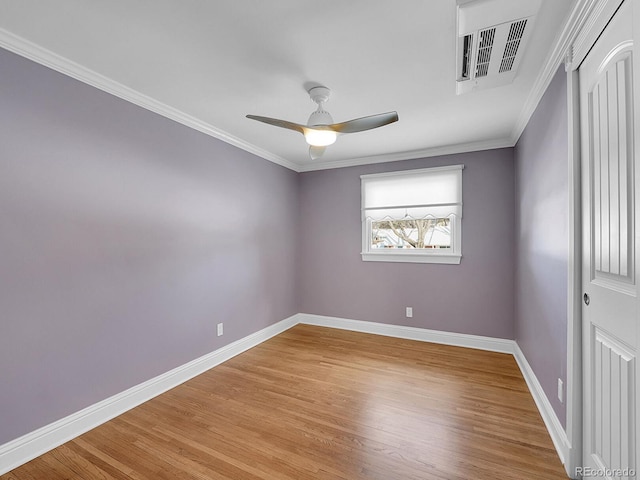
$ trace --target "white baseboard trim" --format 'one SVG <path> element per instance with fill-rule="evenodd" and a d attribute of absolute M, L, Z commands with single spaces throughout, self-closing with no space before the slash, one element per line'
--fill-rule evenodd
<path fill-rule="evenodd" d="M 333 317 L 299 313 L 219 349 L 57 421 L 0 446 L 0 476 L 62 444 L 220 364 L 237 355 L 300 323 L 359 332 L 510 354 L 514 356 L 549 432 L 560 459 L 565 465 L 570 453 L 570 444 L 568 438 L 540 384 L 521 350 L 515 341 L 511 340 L 432 330 Z"/>
<path fill-rule="evenodd" d="M 440 331 L 420 328 L 379 323 L 309 314 L 298 313 L 299 323 L 340 329 L 406 339 L 484 350 L 496 352 L 514 354 L 515 342 L 511 340 Z"/>
<path fill-rule="evenodd" d="M 300 323 L 394 337 L 457 346 L 510 354 L 514 356 L 553 442 L 562 463 L 568 468 L 568 462 L 571 446 L 566 433 L 552 407 L 535 374 L 517 343 L 513 340 L 509 340 L 409 327 L 354 320 L 301 313 L 297 315 Z"/>
<path fill-rule="evenodd" d="M 68 416 L 0 446 L 0 476 L 62 444 L 155 397 L 214 367 L 288 329 L 299 323 L 297 314 L 194 360 Z"/>
<path fill-rule="evenodd" d="M 516 361 L 521 371 L 552 440 L 562 463 L 567 467 L 571 446 L 567 435 L 563 427 L 553 409 L 549 400 L 535 374 L 519 346 L 516 342 L 514 356 Z"/>

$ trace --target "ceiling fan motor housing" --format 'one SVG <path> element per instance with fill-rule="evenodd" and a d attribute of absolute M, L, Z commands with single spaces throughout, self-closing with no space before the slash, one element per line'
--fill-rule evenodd
<path fill-rule="evenodd" d="M 323 105 L 329 98 L 331 92 L 329 88 L 322 86 L 317 86 L 308 90 L 309 96 L 318 106 L 317 110 L 311 114 L 306 125 L 309 126 L 330 125 L 334 123 L 330 114 L 324 110 Z"/>
<path fill-rule="evenodd" d="M 323 109 L 320 104 L 318 110 L 314 111 L 310 116 L 307 123 L 308 126 L 329 125 L 334 123 L 331 115 Z"/>

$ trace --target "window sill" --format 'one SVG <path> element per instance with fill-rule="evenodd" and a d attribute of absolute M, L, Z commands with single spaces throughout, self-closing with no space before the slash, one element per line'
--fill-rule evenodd
<path fill-rule="evenodd" d="M 453 264 L 460 264 L 462 255 L 460 254 L 433 254 L 411 253 L 382 253 L 362 252 L 362 261 L 388 262 L 411 263 Z"/>

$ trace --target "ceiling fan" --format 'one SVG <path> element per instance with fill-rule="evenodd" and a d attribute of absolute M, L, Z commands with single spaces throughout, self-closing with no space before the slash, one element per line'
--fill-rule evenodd
<path fill-rule="evenodd" d="M 324 104 L 328 99 L 331 92 L 329 88 L 322 86 L 315 86 L 308 90 L 311 99 L 318 105 L 317 110 L 312 113 L 306 125 L 273 118 L 253 115 L 247 115 L 248 118 L 272 125 L 296 131 L 302 133 L 310 146 L 309 153 L 312 160 L 320 158 L 327 147 L 335 142 L 338 134 L 355 133 L 381 127 L 399 120 L 399 118 L 396 111 L 369 116 L 334 124 L 330 114 L 324 110 Z"/>

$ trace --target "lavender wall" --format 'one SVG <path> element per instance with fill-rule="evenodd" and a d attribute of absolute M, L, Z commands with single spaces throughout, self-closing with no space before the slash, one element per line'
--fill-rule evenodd
<path fill-rule="evenodd" d="M 514 242 L 514 178 L 513 149 L 496 150 L 305 173 L 301 174 L 300 196 L 300 272 L 299 304 L 300 312 L 502 338 L 513 338 L 514 291 L 513 286 Z M 363 262 L 361 258 L 360 175 L 463 163 L 463 194 L 464 210 L 462 224 L 463 259 L 460 265 L 449 265 Z M 414 318 L 405 318 L 405 306 L 413 306 Z"/>
<path fill-rule="evenodd" d="M 559 71 L 515 149 L 504 149 L 306 173 L 299 175 L 0 49 L 0 386 L 0 445 L 298 312 L 310 313 L 518 340 L 563 424 L 564 408 L 555 398 L 556 379 L 566 376 L 567 192 L 566 83 Z M 441 265 L 365 262 L 361 261 L 360 175 L 464 163 L 463 259 L 460 265 Z M 225 337 L 215 337 L 216 322 L 225 322 Z M 412 320 L 403 316 L 406 305 L 414 308 Z"/>
<path fill-rule="evenodd" d="M 295 262 L 298 185 L 297 174 L 0 49 L 0 445 L 296 313 Z M 216 323 L 224 321 L 225 336 L 216 338 Z"/>
<path fill-rule="evenodd" d="M 566 73 L 559 69 L 515 148 L 516 170 L 516 202 L 517 206 L 516 235 L 516 339 L 542 386 L 561 422 L 565 424 L 565 408 L 557 398 L 557 379 L 561 378 L 566 386 L 568 246 L 568 149 Z"/>

